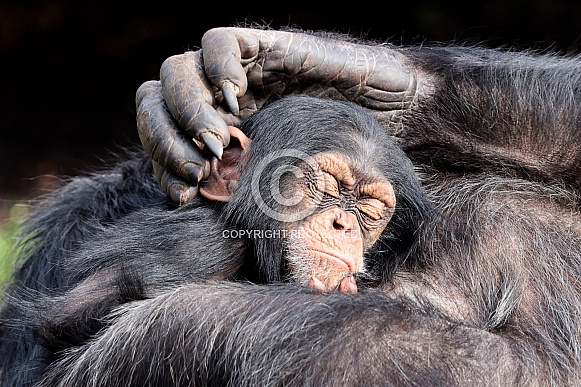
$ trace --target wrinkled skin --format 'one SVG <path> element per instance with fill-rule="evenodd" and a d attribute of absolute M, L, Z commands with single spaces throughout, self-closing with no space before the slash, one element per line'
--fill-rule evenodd
<path fill-rule="evenodd" d="M 300 94 L 352 101 L 368 108 L 381 123 L 397 129 L 397 120 L 403 109 L 410 105 L 417 91 L 416 77 L 405 64 L 405 57 L 393 50 L 378 51 L 374 48 L 344 42 L 330 41 L 314 36 L 276 31 L 269 31 L 233 28 L 222 28 L 208 31 L 202 39 L 203 64 L 200 51 L 170 57 L 163 64 L 161 70 L 161 85 L 154 81 L 143 84 L 137 92 L 138 128 L 142 142 L 156 163 L 158 178 L 163 188 L 177 202 L 187 202 L 196 196 L 196 184 L 209 174 L 208 158 L 187 137 L 199 140 L 218 157 L 229 142 L 228 125 L 236 125 L 269 101 L 287 94 Z M 168 110 L 176 121 L 167 115 Z"/>
<path fill-rule="evenodd" d="M 381 125 L 356 104 L 302 96 L 293 96 L 270 103 L 236 128 L 230 127 L 230 143 L 219 160 L 213 158 L 210 176 L 201 183 L 196 201 L 177 207 L 157 186 L 150 159 L 143 153 L 126 155 L 120 164 L 92 176 L 74 180 L 45 199 L 27 221 L 22 240 L 22 268 L 14 273 L 15 283 L 7 292 L 9 301 L 0 310 L 0 377 L 6 385 L 21 386 L 44 379 L 44 385 L 87 385 L 82 365 L 77 372 L 55 364 L 110 329 L 116 309 L 161 295 L 190 283 L 202 283 L 211 288 L 217 285 L 206 281 L 237 282 L 244 284 L 296 283 L 312 294 L 360 293 L 387 276 L 407 258 L 419 225 L 433 209 L 409 159 Z M 132 374 L 122 375 L 96 385 L 173 384 L 144 374 L 135 379 Z M 159 351 L 143 348 L 136 351 L 147 357 Z M 153 331 L 153 341 L 161 343 L 166 340 Z M 117 358 L 119 365 L 133 360 Z M 335 131 L 345 133 L 341 138 L 334 136 Z"/>
<path fill-rule="evenodd" d="M 65 353 L 56 353 L 46 373 L 25 362 L 18 370 L 41 372 L 41 385 L 204 385 L 275 386 L 286 385 L 331 386 L 344 385 L 438 385 L 471 386 L 494 385 L 545 386 L 581 385 L 581 212 L 578 205 L 581 186 L 581 60 L 574 58 L 502 51 L 473 47 L 399 47 L 348 42 L 285 32 L 237 29 L 210 30 L 203 40 L 203 62 L 199 52 L 172 57 L 163 65 L 161 82 L 146 82 L 138 92 L 138 125 L 145 148 L 155 157 L 158 180 L 175 201 L 184 202 L 196 195 L 197 182 L 208 174 L 206 161 L 227 143 L 226 124 L 238 122 L 233 94 L 238 95 L 239 115 L 246 116 L 282 94 L 303 93 L 356 101 L 373 113 L 397 138 L 423 177 L 423 184 L 439 213 L 433 223 L 409 226 L 416 248 L 381 278 L 374 289 L 362 289 L 356 294 L 311 292 L 288 284 L 273 286 L 204 282 L 172 287 L 161 283 L 163 293 L 154 297 L 136 298 L 126 280 L 121 307 L 104 321 L 104 328 Z M 134 204 L 150 195 L 159 199 L 148 175 L 115 173 L 72 186 L 70 196 L 49 210 L 37 262 L 27 261 L 20 273 L 32 267 L 31 275 L 24 278 L 28 287 L 60 289 L 58 271 L 69 249 L 127 213 L 141 219 Z M 192 231 L 179 221 L 164 226 L 164 236 L 155 228 L 133 243 L 161 254 L 160 269 L 167 269 L 168 259 L 181 260 L 189 251 L 166 252 L 165 245 L 175 248 L 187 240 L 202 257 L 203 279 L 229 267 L 236 257 L 206 253 L 206 241 L 186 236 Z M 1 342 L 34 358 L 37 337 Z M 111 184 L 101 180 L 118 179 L 112 186 L 120 197 L 111 204 Z M 366 65 L 357 66 L 356 58 L 377 58 Z M 115 252 L 127 252 L 123 243 Z M 394 244 L 387 243 L 384 252 L 389 252 Z M 1 354 L 12 361 L 9 350 Z M 136 205 L 147 213 L 147 204 Z M 173 279 L 182 273 L 169 271 Z M 27 330 L 24 321 L 16 329 Z M 63 309 L 55 302 L 57 314 Z"/>
<path fill-rule="evenodd" d="M 361 272 L 364 268 L 364 253 L 378 240 L 394 212 L 396 204 L 394 189 L 388 180 L 370 167 L 365 171 L 357 169 L 349 157 L 337 152 L 328 152 L 316 155 L 310 163 L 303 163 L 304 176 L 285 186 L 285 190 L 306 199 L 285 210 L 291 216 L 303 213 L 311 213 L 303 219 L 286 223 L 288 257 L 286 257 L 294 282 L 305 283 L 314 288 L 324 291 L 335 289 L 352 293 L 357 293 L 357 286 L 353 275 Z M 311 164 L 319 169 L 313 171 L 304 164 Z M 398 168 L 404 170 L 403 162 Z"/>
<path fill-rule="evenodd" d="M 450 349 L 431 353 L 429 343 L 438 339 L 436 324 L 421 316 L 409 316 L 409 325 L 426 327 L 423 338 L 410 338 L 400 351 L 388 346 L 401 342 L 404 328 L 382 339 L 390 349 L 369 350 L 368 356 L 378 356 L 391 381 L 422 385 L 436 383 L 470 385 L 506 383 L 521 385 L 575 385 L 581 383 L 581 295 L 578 281 L 581 264 L 581 235 L 578 195 L 581 185 L 581 61 L 577 58 L 556 57 L 472 47 L 398 47 L 289 32 L 220 27 L 207 32 L 202 41 L 202 52 L 191 52 L 169 58 L 161 68 L 161 82 L 146 82 L 137 93 L 138 125 L 144 146 L 158 163 L 158 181 L 175 202 L 184 203 L 195 197 L 198 179 L 205 177 L 207 151 L 220 156 L 220 145 L 227 145 L 226 124 L 234 124 L 281 95 L 298 93 L 357 102 L 368 110 L 399 140 L 411 160 L 427 175 L 424 183 L 442 212 L 441 221 L 420 237 L 425 243 L 416 257 L 381 286 L 389 296 L 406 304 L 410 299 L 416 312 L 426 309 L 457 325 Z M 321 333 L 310 337 L 313 341 L 331 339 L 357 324 L 322 322 Z M 434 357 L 447 365 L 423 377 L 418 372 L 435 368 Z M 410 353 L 427 345 L 427 349 L 415 358 Z M 483 344 L 487 355 L 480 357 L 476 346 Z M 271 327 L 271 332 L 285 331 L 282 325 Z M 147 108 L 155 100 L 157 112 Z M 464 335 L 461 330 L 467 328 L 474 336 Z M 242 328 L 229 331 L 233 338 Z M 282 380 L 264 375 L 273 383 Z M 192 136 L 196 141 L 176 140 Z M 403 363 L 412 365 L 410 369 L 400 368 Z M 316 354 L 307 364 L 316 364 Z M 285 353 L 289 363 L 293 353 Z"/>

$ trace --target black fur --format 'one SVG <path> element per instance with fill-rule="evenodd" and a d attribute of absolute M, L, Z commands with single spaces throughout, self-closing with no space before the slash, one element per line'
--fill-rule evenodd
<path fill-rule="evenodd" d="M 376 170 L 389 179 L 398 195 L 398 208 L 382 237 L 382 243 L 390 245 L 390 251 L 372 252 L 368 256 L 370 275 L 379 279 L 387 278 L 408 256 L 416 240 L 414 235 L 424 218 L 429 216 L 431 205 L 416 176 L 411 163 L 389 134 L 357 105 L 341 102 L 303 97 L 290 97 L 267 107 L 240 127 L 253 139 L 248 163 L 233 199 L 226 205 L 210 203 L 202 199 L 176 209 L 155 189 L 149 199 L 137 190 L 142 188 L 129 185 L 128 174 L 140 179 L 135 185 L 154 186 L 154 177 L 143 156 L 136 156 L 112 170 L 85 179 L 75 180 L 46 200 L 48 215 L 52 207 L 55 217 L 60 215 L 59 209 L 72 205 L 66 201 L 76 187 L 78 197 L 88 201 L 82 187 L 101 192 L 109 185 L 109 199 L 97 199 L 89 202 L 112 201 L 121 205 L 140 204 L 117 212 L 117 218 L 107 219 L 91 206 L 87 209 L 89 223 L 78 232 L 56 240 L 69 243 L 67 256 L 62 249 L 58 257 L 52 252 L 43 252 L 53 243 L 49 235 L 31 246 L 30 259 L 42 261 L 37 254 L 47 254 L 60 263 L 59 286 L 51 288 L 25 288 L 28 293 L 36 291 L 31 297 L 21 296 L 18 284 L 12 291 L 13 297 L 7 305 L 5 319 L 9 312 L 16 314 L 8 321 L 17 321 L 4 334 L 16 344 L 23 343 L 35 345 L 42 354 L 33 356 L 27 349 L 17 349 L 18 358 L 6 357 L 5 368 L 15 384 L 39 378 L 36 373 L 20 372 L 9 367 L 35 367 L 40 372 L 57 358 L 59 351 L 83 346 L 101 331 L 110 329 L 111 321 L 104 319 L 116 306 L 153 298 L 188 283 L 206 280 L 244 279 L 266 284 L 285 280 L 282 238 L 257 237 L 241 238 L 224 238 L 223 231 L 244 230 L 282 230 L 282 222 L 274 221 L 261 211 L 251 193 L 253 172 L 258 169 L 257 164 L 271 151 L 293 149 L 312 156 L 325 151 L 338 151 L 348 156 L 360 170 Z M 302 160 L 285 157 L 277 159 L 261 172 L 263 176 L 270 176 L 271 171 L 283 164 L 296 164 Z M 31 228 L 44 230 L 44 221 L 38 221 L 30 220 Z M 318 129 L 324 127 L 342 131 L 340 140 L 329 131 Z M 34 330 L 20 328 L 18 321 L 28 321 Z M 134 193 L 141 196 L 143 203 L 132 202 Z M 76 214 L 69 214 L 69 218 L 62 219 L 65 227 Z M 28 277 L 27 273 L 19 272 L 16 279 Z M 38 216 L 45 216 L 41 209 Z"/>
<path fill-rule="evenodd" d="M 401 48 L 426 87 L 403 115 L 403 126 L 398 133 L 401 144 L 420 172 L 423 186 L 435 206 L 435 213 L 422 198 L 422 191 L 402 175 L 401 189 L 410 188 L 408 204 L 376 250 L 388 249 L 383 260 L 374 254 L 374 274 L 380 278 L 374 289 L 363 289 L 357 296 L 311 293 L 292 284 L 261 286 L 254 284 L 201 280 L 248 277 L 258 263 L 257 283 L 281 280 L 280 252 L 253 240 L 244 265 L 239 254 L 242 247 L 226 250 L 183 226 L 182 217 L 196 219 L 213 235 L 207 220 L 218 210 L 222 226 L 271 227 L 273 223 L 254 224 L 255 203 L 248 199 L 247 183 L 240 184 L 239 197 L 222 209 L 193 203 L 194 209 L 173 210 L 158 190 L 146 163 L 130 161 L 129 173 L 135 180 L 100 174 L 74 182 L 51 199 L 31 224 L 28 235 L 39 236 L 29 247 L 23 269 L 15 276 L 25 289 L 37 290 L 38 303 L 21 295 L 16 285 L 9 294 L 16 298 L 1 311 L 4 319 L 16 312 L 13 326 L 2 325 L 2 377 L 8 385 L 24 385 L 43 378 L 39 385 L 427 385 L 577 385 L 581 383 L 581 226 L 578 202 L 581 117 L 581 63 L 580 59 L 505 52 L 474 47 Z M 326 124 L 306 124 L 307 132 L 288 135 L 280 134 L 278 124 L 286 114 L 267 117 L 270 126 L 254 138 L 266 142 L 255 148 L 259 155 L 282 146 L 345 148 L 361 145 L 372 151 L 384 133 L 371 131 L 369 140 L 348 141 L 352 133 L 328 133 Z M 103 270 L 104 265 L 113 267 L 118 279 L 108 284 L 117 298 L 95 308 L 74 308 L 72 286 Z M 373 165 L 389 174 L 389 157 L 374 151 Z M 88 312 L 98 325 L 72 325 L 61 318 L 72 315 L 75 323 Z M 201 254 L 195 267 L 182 266 L 185 252 Z M 115 193 L 110 199 L 89 200 L 91 191 Z M 352 113 L 337 113 L 339 121 L 347 121 Z M 38 331 L 22 328 L 23 321 L 32 323 Z M 51 279 L 45 275 L 55 267 L 61 270 Z M 71 261 L 69 250 L 79 251 Z"/>

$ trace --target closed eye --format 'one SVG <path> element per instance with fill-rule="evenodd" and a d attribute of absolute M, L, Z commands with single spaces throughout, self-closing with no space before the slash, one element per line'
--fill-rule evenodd
<path fill-rule="evenodd" d="M 364 215 L 374 221 L 379 221 L 384 217 L 387 207 L 383 202 L 379 200 L 374 198 L 369 197 L 359 199 L 356 205 L 357 208 L 363 216 Z"/>
<path fill-rule="evenodd" d="M 336 199 L 340 199 L 340 185 L 336 178 L 332 175 L 323 171 L 322 176 L 322 181 L 320 185 L 319 190 L 325 194 L 330 196 Z"/>

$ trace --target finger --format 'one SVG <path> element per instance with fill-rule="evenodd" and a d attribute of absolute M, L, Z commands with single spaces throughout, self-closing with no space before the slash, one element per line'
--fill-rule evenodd
<path fill-rule="evenodd" d="M 197 196 L 198 190 L 198 186 L 191 186 L 183 180 L 169 172 L 156 162 L 152 161 L 154 172 L 159 183 L 163 191 L 171 198 L 173 202 L 180 204 L 180 205 L 191 201 Z"/>
<path fill-rule="evenodd" d="M 167 110 L 161 94 L 161 86 L 159 82 L 152 81 L 142 84 L 136 93 L 137 115 L 137 127 L 140 139 L 145 150 L 151 158 L 165 168 L 182 177 L 191 184 L 195 185 L 209 174 L 209 162 L 196 147 L 193 141 L 189 140 L 177 127 Z"/>
<path fill-rule="evenodd" d="M 198 51 L 170 57 L 164 61 L 161 67 L 160 75 L 162 86 L 162 94 L 168 109 L 181 128 L 190 136 L 208 146 L 208 149 L 212 151 L 216 157 L 221 158 L 222 154 L 222 149 L 228 145 L 230 140 L 229 131 L 227 125 L 215 109 L 214 93 L 211 86 L 206 79 L 202 66 L 200 52 Z"/>
<path fill-rule="evenodd" d="M 206 74 L 211 83 L 220 89 L 227 105 L 232 113 L 237 115 L 239 111 L 237 97 L 241 97 L 246 93 L 248 84 L 245 70 L 243 65 L 255 60 L 259 52 L 259 39 L 256 31 L 237 28 L 217 28 L 207 31 L 202 38 L 202 50 L 204 54 L 204 66 Z"/>

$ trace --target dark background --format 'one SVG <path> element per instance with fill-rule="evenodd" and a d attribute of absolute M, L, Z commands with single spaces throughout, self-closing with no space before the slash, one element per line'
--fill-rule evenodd
<path fill-rule="evenodd" d="M 295 25 L 308 29 L 326 29 L 398 43 L 417 44 L 427 41 L 483 42 L 487 45 L 546 50 L 577 54 L 580 50 L 581 2 L 560 0 L 468 2 L 400 2 L 392 6 L 385 1 L 380 8 L 372 9 L 373 2 L 354 1 L 355 6 L 348 8 L 335 1 L 325 5 L 276 1 L 214 1 L 209 3 L 210 9 L 205 11 L 206 3 L 198 1 L 148 3 L 141 1 L 76 1 L 28 2 L 22 1 L 0 1 L 0 61 L 3 77 L 0 86 L 0 207 L 15 200 L 30 199 L 54 185 L 54 175 L 70 175 L 101 164 L 116 147 L 138 140 L 134 126 L 134 92 L 143 81 L 158 78 L 159 66 L 166 57 L 198 47 L 202 34 L 211 27 L 225 26 L 246 20 L 268 24 L 275 28 L 286 25 Z"/>

